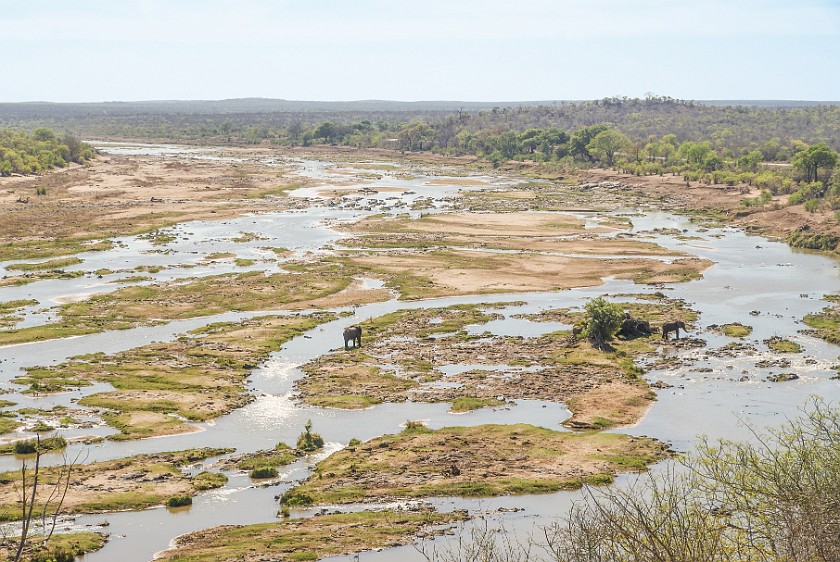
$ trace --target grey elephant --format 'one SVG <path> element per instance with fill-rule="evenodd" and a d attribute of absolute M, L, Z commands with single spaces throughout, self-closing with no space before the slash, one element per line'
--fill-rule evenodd
<path fill-rule="evenodd" d="M 626 339 L 630 339 L 643 336 L 650 336 L 652 331 L 649 322 L 638 318 L 635 318 L 628 314 L 626 314 L 618 333 Z"/>
<path fill-rule="evenodd" d="M 668 334 L 671 332 L 675 332 L 675 338 L 679 340 L 679 330 L 682 329 L 685 331 L 687 331 L 685 324 L 681 321 L 674 321 L 662 325 L 662 339 L 668 339 Z"/>
<path fill-rule="evenodd" d="M 343 333 L 345 350 L 349 350 L 348 342 L 352 342 L 354 347 L 361 347 L 361 342 L 362 328 L 357 325 L 346 327 Z"/>

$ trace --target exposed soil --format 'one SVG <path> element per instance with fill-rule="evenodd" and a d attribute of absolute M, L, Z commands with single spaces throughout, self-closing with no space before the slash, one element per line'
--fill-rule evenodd
<path fill-rule="evenodd" d="M 184 562 L 261 562 L 295 560 L 313 560 L 365 550 L 399 546 L 410 542 L 419 535 L 429 536 L 443 532 L 438 526 L 452 524 L 466 519 L 466 514 L 460 511 L 445 513 L 422 511 L 417 512 L 385 510 L 343 514 L 331 514 L 301 519 L 291 519 L 280 522 L 245 526 L 223 526 L 190 533 L 177 538 L 174 548 L 163 552 L 157 560 Z"/>
<path fill-rule="evenodd" d="M 587 341 L 573 337 L 570 332 L 560 332 L 532 338 L 494 336 L 490 334 L 469 335 L 463 330 L 467 325 L 478 326 L 496 317 L 489 306 L 460 306 L 446 309 L 425 309 L 405 311 L 374 319 L 362 324 L 365 337 L 365 347 L 348 352 L 341 350 L 326 354 L 303 366 L 306 377 L 295 383 L 299 399 L 316 405 L 349 408 L 366 407 L 376 403 L 406 401 L 451 402 L 467 398 L 508 400 L 528 399 L 567 403 L 574 416 L 567 424 L 574 428 L 608 427 L 634 424 L 645 414 L 655 397 L 634 371 L 627 372 L 635 358 L 653 354 L 662 343 L 658 338 L 615 339 L 611 353 L 597 350 Z M 633 315 L 658 323 L 678 316 L 689 324 L 697 317 L 683 302 L 663 299 L 659 302 L 624 304 Z M 545 311 L 545 318 L 579 321 L 581 312 Z M 446 376 L 440 369 L 447 365 L 468 365 L 474 368 Z"/>
<path fill-rule="evenodd" d="M 170 497 L 184 495 L 191 496 L 197 492 L 196 479 L 183 473 L 181 467 L 232 451 L 232 449 L 195 449 L 188 451 L 142 455 L 110 461 L 45 468 L 41 469 L 36 505 L 41 505 L 49 499 L 53 510 L 61 497 L 61 491 L 69 473 L 70 485 L 62 503 L 63 511 L 67 513 L 98 513 L 131 509 L 141 509 L 165 503 Z M 20 497 L 21 471 L 13 471 L 0 475 L 0 505 L 5 506 L 0 515 L 5 520 L 19 519 L 21 511 Z M 31 486 L 33 463 L 28 463 L 29 471 L 26 476 Z"/>
<path fill-rule="evenodd" d="M 655 440 L 614 434 L 557 432 L 524 424 L 445 428 L 434 431 L 423 428 L 409 428 L 399 435 L 386 435 L 336 453 L 318 464 L 315 474 L 301 485 L 287 492 L 282 501 L 291 504 L 309 501 L 316 504 L 390 500 L 434 496 L 480 496 L 548 492 L 579 487 L 584 483 L 609 481 L 616 470 L 634 467 L 640 469 L 667 456 L 666 447 Z"/>
<path fill-rule="evenodd" d="M 212 161 L 166 157 L 101 155 L 85 166 L 74 166 L 39 177 L 0 177 L 0 212 L 5 218 L 0 224 L 0 239 L 5 243 L 42 240 L 49 241 L 59 238 L 99 238 L 141 232 L 188 220 L 221 219 L 249 213 L 293 208 L 309 204 L 303 199 L 282 197 L 285 190 L 304 185 L 303 180 L 282 167 L 271 167 L 256 161 L 255 156 L 276 156 L 276 151 L 225 149 L 220 154 L 246 159 L 242 162 Z M 35 196 L 38 186 L 46 189 L 47 195 Z M 17 203 L 18 198 L 28 198 L 28 203 Z M 273 193 L 280 197 L 263 197 Z"/>
<path fill-rule="evenodd" d="M 681 177 L 671 175 L 642 177 L 623 174 L 608 170 L 593 169 L 580 176 L 583 181 L 615 181 L 641 190 L 652 197 L 661 198 L 664 209 L 680 212 L 687 209 L 714 211 L 725 211 L 727 224 L 740 227 L 753 232 L 784 239 L 797 229 L 805 225 L 822 234 L 840 235 L 840 226 L 832 211 L 810 213 L 801 205 L 785 206 L 787 196 L 778 196 L 764 206 L 746 207 L 740 203 L 742 199 L 759 197 L 761 191 L 753 187 L 749 193 L 741 193 L 739 188 L 717 185 L 706 186 L 693 181 L 689 187 Z"/>

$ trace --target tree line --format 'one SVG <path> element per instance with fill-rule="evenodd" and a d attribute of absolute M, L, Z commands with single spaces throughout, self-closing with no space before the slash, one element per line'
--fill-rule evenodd
<path fill-rule="evenodd" d="M 40 174 L 56 168 L 61 168 L 72 162 L 82 164 L 94 157 L 93 148 L 69 133 L 58 134 L 47 128 L 37 128 L 31 133 L 7 129 L 0 129 L 0 176 Z"/>
<path fill-rule="evenodd" d="M 604 166 L 641 176 L 671 174 L 681 176 L 689 186 L 693 182 L 760 188 L 763 195 L 742 200 L 745 206 L 769 205 L 773 196 L 790 194 L 788 203 L 804 205 L 809 212 L 824 209 L 840 211 L 840 178 L 835 173 L 840 145 L 840 105 L 798 107 L 718 106 L 651 95 L 643 99 L 617 97 L 576 103 L 494 108 L 480 111 L 427 111 L 405 112 L 382 111 L 238 113 L 145 113 L 49 115 L 51 123 L 95 137 L 233 144 L 271 144 L 288 146 L 331 145 L 433 153 L 457 156 L 472 155 L 498 166 L 510 161 L 528 161 L 549 171 L 565 173 L 578 167 Z M 85 161 L 90 154 L 79 152 L 75 138 L 67 134 L 60 138 L 41 126 L 29 138 L 22 134 L 16 136 L 40 142 L 57 142 L 68 147 L 69 151 L 44 151 L 42 145 L 25 150 L 14 148 L 1 161 L 0 173 L 38 173 L 79 156 Z M 22 126 L 42 125 L 35 115 L 18 122 Z"/>

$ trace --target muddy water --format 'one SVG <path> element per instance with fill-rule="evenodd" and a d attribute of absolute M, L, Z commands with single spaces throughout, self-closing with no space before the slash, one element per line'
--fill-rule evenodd
<path fill-rule="evenodd" d="M 821 295 L 840 290 L 836 262 L 817 255 L 792 252 L 786 245 L 747 235 L 734 229 L 703 229 L 681 217 L 665 214 L 633 216 L 632 234 L 717 262 L 699 281 L 662 287 L 669 296 L 684 298 L 702 314 L 691 336 L 706 339 L 706 348 L 678 353 L 691 361 L 679 367 L 649 372 L 649 379 L 664 381 L 673 387 L 657 391 L 659 398 L 646 418 L 625 433 L 652 436 L 670 442 L 679 450 L 689 450 L 700 432 L 713 437 L 748 438 L 745 422 L 761 427 L 781 423 L 814 394 L 833 400 L 840 394 L 840 383 L 830 380 L 840 348 L 798 333 L 802 315 L 822 309 Z M 462 303 L 491 303 L 505 318 L 474 328 L 475 333 L 533 336 L 563 327 L 556 323 L 536 323 L 512 317 L 556 307 L 580 307 L 593 296 L 657 290 L 623 281 L 608 280 L 604 286 L 556 293 L 532 293 L 378 303 L 352 309 L 353 317 L 323 325 L 291 341 L 251 375 L 250 386 L 256 398 L 251 404 L 210 424 L 200 424 L 196 433 L 141 441 L 69 447 L 71 457 L 81 450 L 90 462 L 141 453 L 204 446 L 236 447 L 241 453 L 273 447 L 279 441 L 294 443 L 308 418 L 328 442 L 328 452 L 340 448 L 352 438 L 365 439 L 398 431 L 406 420 L 425 419 L 430 427 L 523 422 L 556 429 L 570 413 L 560 404 L 529 401 L 457 415 L 447 412 L 447 404 L 387 404 L 360 411 L 325 410 L 296 404 L 291 395 L 293 382 L 302 375 L 298 366 L 340 345 L 343 326 L 403 308 L 447 306 Z M 160 248 L 139 237 L 120 239 L 114 250 L 80 255 L 84 263 L 74 267 L 85 272 L 107 267 L 119 273 L 0 289 L 0 302 L 21 298 L 38 299 L 23 322 L 36 323 L 50 317 L 43 309 L 58 301 L 118 288 L 120 280 L 140 266 L 156 265 L 165 268 L 148 276 L 157 281 L 242 270 L 230 260 L 206 261 L 207 254 L 226 252 L 257 261 L 250 268 L 274 271 L 283 264 L 263 248 L 281 246 L 301 255 L 341 241 L 329 225 L 378 212 L 403 212 L 419 199 L 434 199 L 433 209 L 446 209 L 459 188 L 456 177 L 448 187 L 423 175 L 385 174 L 363 185 L 374 191 L 392 186 L 412 193 L 356 193 L 300 211 L 267 214 L 217 222 L 185 223 L 167 230 L 176 240 Z M 93 528 L 107 520 L 111 540 L 102 551 L 86 556 L 84 560 L 148 560 L 179 534 L 220 524 L 243 524 L 275 520 L 278 505 L 274 498 L 310 472 L 314 457 L 286 467 L 277 485 L 257 488 L 245 475 L 233 473 L 226 487 L 198 495 L 191 509 L 172 511 L 161 508 L 139 512 L 79 517 L 63 523 L 67 529 Z M 25 366 L 53 364 L 80 353 L 113 352 L 150 342 L 170 340 L 177 334 L 212 321 L 242 318 L 240 313 L 166 325 L 0 349 L 0 383 L 16 392 L 4 397 L 31 407 L 73 406 L 73 400 L 103 386 L 39 398 L 22 395 L 7 381 Z M 466 508 L 475 513 L 487 513 L 493 524 L 526 535 L 561 516 L 580 493 L 561 493 L 548 495 L 475 500 L 439 498 L 431 502 L 442 509 Z M 734 322 L 752 326 L 751 349 L 731 357 L 716 351 L 734 340 L 707 330 L 707 326 Z M 788 356 L 790 368 L 758 368 L 758 360 L 779 358 L 763 341 L 772 336 L 786 336 L 803 346 L 803 353 Z M 129 148 L 136 153 L 189 158 L 216 157 L 205 152 L 150 146 Z M 412 547 L 360 555 L 364 560 L 423 559 Z M 317 179 L 334 178 L 325 162 L 300 162 L 301 173 Z M 784 383 L 766 383 L 766 376 L 783 371 L 798 372 L 800 380 Z M 111 430 L 99 427 L 65 433 L 107 435 Z M 15 469 L 19 460 L 0 457 L 0 470 Z M 653 228 L 683 230 L 683 236 L 655 234 Z M 317 188 L 295 192 L 295 196 L 317 198 Z M 447 364 L 445 371 L 452 374 L 472 366 Z"/>

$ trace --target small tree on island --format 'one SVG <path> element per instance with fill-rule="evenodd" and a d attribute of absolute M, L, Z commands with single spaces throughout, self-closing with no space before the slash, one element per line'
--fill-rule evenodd
<path fill-rule="evenodd" d="M 618 305 L 609 302 L 602 297 L 598 297 L 589 301 L 585 306 L 586 318 L 586 336 L 601 350 L 605 341 L 612 339 L 613 334 L 620 328 L 624 315 L 623 309 Z"/>
<path fill-rule="evenodd" d="M 305 431 L 299 436 L 297 443 L 297 450 L 305 452 L 311 452 L 319 449 L 324 446 L 324 439 L 318 434 L 312 432 L 312 422 L 310 418 L 304 426 Z"/>

